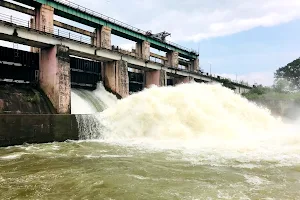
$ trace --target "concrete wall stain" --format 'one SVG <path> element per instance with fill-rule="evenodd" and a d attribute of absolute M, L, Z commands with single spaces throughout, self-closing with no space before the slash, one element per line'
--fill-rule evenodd
<path fill-rule="evenodd" d="M 23 115 L 25 114 L 17 115 L 10 115 L 0 114 L 0 146 L 4 146 L 21 145 L 25 143 L 45 143 L 57 141 L 58 142 L 62 142 L 66 140 L 78 140 L 78 127 L 75 115 Z"/>
<path fill-rule="evenodd" d="M 41 90 L 41 89 L 35 86 L 23 84 L 11 84 L 5 83 L 7 84 L 0 84 L 0 113 L 9 114 L 25 114 L 23 113 L 32 114 L 45 114 L 56 113 L 51 103 L 45 94 Z"/>
<path fill-rule="evenodd" d="M 101 47 L 108 49 L 111 49 L 111 28 L 104 26 L 102 26 L 101 31 Z"/>

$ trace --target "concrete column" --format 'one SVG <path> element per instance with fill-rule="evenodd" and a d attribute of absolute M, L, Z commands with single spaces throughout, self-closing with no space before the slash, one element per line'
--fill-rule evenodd
<path fill-rule="evenodd" d="M 35 18 L 33 17 L 31 18 L 30 19 L 30 28 L 31 28 L 35 29 L 35 25 L 36 27 L 35 22 Z M 30 51 L 34 53 L 39 53 L 40 51 L 40 49 L 35 47 L 30 47 Z"/>
<path fill-rule="evenodd" d="M 196 59 L 191 61 L 192 63 L 192 71 L 196 71 L 195 72 L 200 70 L 199 63 L 199 58 Z"/>
<path fill-rule="evenodd" d="M 166 65 L 172 67 L 177 68 L 179 63 L 179 57 L 178 52 L 177 52 L 171 51 L 173 52 L 168 52 L 166 55 L 166 56 L 168 60 Z"/>
<path fill-rule="evenodd" d="M 48 33 L 53 33 L 53 24 L 54 8 L 51 7 L 47 5 L 41 5 L 40 7 L 35 9 L 36 14 L 35 17 L 35 27 L 33 28 L 37 29 L 41 31 L 50 32 Z"/>
<path fill-rule="evenodd" d="M 161 86 L 165 86 L 166 84 L 166 71 L 164 70 L 155 70 L 153 71 L 146 71 L 145 74 L 145 87 L 149 88 L 152 85 Z"/>
<path fill-rule="evenodd" d="M 91 41 L 93 45 L 97 47 L 101 47 L 106 49 L 110 49 L 111 51 L 111 28 L 104 26 L 103 26 L 100 28 L 95 29 L 94 34 L 95 32 L 95 37 L 94 39 L 93 37 Z"/>
<path fill-rule="evenodd" d="M 71 84 L 70 67 L 69 48 L 61 45 L 57 45 L 57 46 L 41 49 L 40 56 L 40 68 L 39 66 L 40 73 L 39 80 L 40 86 L 48 97 L 59 114 L 69 114 L 71 110 Z"/>
<path fill-rule="evenodd" d="M 123 98 L 127 97 L 129 94 L 129 84 L 128 69 L 127 62 L 123 60 L 118 60 L 120 61 L 114 61 L 106 62 L 104 66 L 104 83 L 105 87 L 113 93 L 118 95 Z"/>
<path fill-rule="evenodd" d="M 101 47 L 107 49 L 111 49 L 111 28 L 104 26 L 102 26 L 101 29 Z"/>
<path fill-rule="evenodd" d="M 97 47 L 101 47 L 101 29 L 97 29 L 99 28 L 95 29 L 94 33 L 95 37 L 90 39 L 92 40 L 91 41 L 92 45 L 96 46 Z"/>
<path fill-rule="evenodd" d="M 143 43 L 137 42 L 136 45 L 136 51 L 137 57 L 141 58 L 145 60 L 150 60 L 150 43 L 146 41 L 141 42 Z"/>
<path fill-rule="evenodd" d="M 191 77 L 183 77 L 181 78 L 174 78 L 174 85 L 182 84 L 192 82 L 194 79 Z"/>

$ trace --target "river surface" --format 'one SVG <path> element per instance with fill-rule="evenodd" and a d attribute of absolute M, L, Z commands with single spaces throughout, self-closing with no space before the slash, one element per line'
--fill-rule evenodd
<path fill-rule="evenodd" d="M 152 88 L 119 101 L 100 86 L 95 92 L 79 91 L 72 91 L 72 112 L 76 114 L 82 113 L 87 115 L 77 117 L 80 128 L 80 141 L 68 141 L 61 143 L 37 144 L 26 144 L 19 146 L 0 148 L 0 199 L 148 199 L 190 199 L 263 199 L 267 200 L 276 199 L 288 200 L 300 199 L 300 130 L 298 123 L 284 124 L 281 119 L 273 118 L 268 111 L 253 104 L 230 90 L 217 85 L 193 84 L 180 85 L 176 87 Z"/>
<path fill-rule="evenodd" d="M 299 157 L 296 153 L 292 155 L 285 155 L 283 151 L 281 155 L 275 155 L 269 152 L 269 156 L 254 155 L 259 152 L 227 152 L 227 155 L 215 149 L 207 149 L 195 152 L 184 149 L 151 149 L 134 145 L 114 144 L 100 141 L 94 142 L 71 142 L 34 145 L 27 145 L 0 149 L 0 193 L 1 199 L 300 199 L 300 168 Z"/>

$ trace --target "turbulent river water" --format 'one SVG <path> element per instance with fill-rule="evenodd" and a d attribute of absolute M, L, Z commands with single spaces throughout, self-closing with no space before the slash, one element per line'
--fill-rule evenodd
<path fill-rule="evenodd" d="M 300 129 L 297 123 L 287 124 L 271 116 L 269 111 L 258 107 L 230 90 L 217 85 L 192 83 L 160 88 L 154 87 L 132 95 L 122 100 L 118 100 L 112 95 L 105 91 L 101 83 L 96 91 L 92 92 L 77 90 L 72 90 L 72 112 L 76 114 L 90 114 L 77 117 L 80 127 L 80 141 L 70 141 L 59 143 L 28 145 L 0 148 L 0 199 L 191 199 L 300 199 Z"/>

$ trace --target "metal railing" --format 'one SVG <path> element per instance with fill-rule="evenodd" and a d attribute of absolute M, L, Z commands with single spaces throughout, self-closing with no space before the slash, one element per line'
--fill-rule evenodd
<path fill-rule="evenodd" d="M 91 44 L 91 38 L 87 36 L 85 36 L 74 34 L 72 32 L 64 30 L 60 28 L 54 27 L 48 27 L 44 26 L 36 27 L 35 24 L 31 24 L 30 21 L 14 17 L 12 15 L 8 15 L 1 13 L 0 14 L 0 21 L 2 21 L 14 24 L 20 26 L 36 30 L 41 31 L 57 36 L 61 37 L 66 38 L 80 42 L 88 44 Z"/>
<path fill-rule="evenodd" d="M 69 31 L 62 30 L 54 27 L 44 27 L 46 26 L 40 27 L 35 27 L 35 25 L 31 25 L 30 21 L 22 19 L 17 18 L 10 15 L 5 15 L 7 14 L 0 13 L 0 21 L 8 22 L 9 23 L 31 29 L 41 31 L 57 36 L 73 40 L 87 44 L 91 44 L 91 37 L 78 35 L 73 34 Z M 192 73 L 203 76 L 213 79 L 219 80 L 220 79 L 226 79 L 223 77 L 219 76 L 202 72 L 185 69 L 181 69 L 169 67 L 168 68 L 176 70 L 183 71 L 190 73 Z M 132 56 L 137 56 L 136 54 L 125 50 L 120 48 L 115 48 L 117 49 L 112 48 L 113 51 L 117 51 L 120 53 Z M 227 79 L 228 79 L 233 83 L 249 86 L 249 84 L 243 81 L 237 81 L 226 78 Z M 150 59 L 150 61 L 159 64 L 164 64 L 161 62 L 157 62 Z"/>
<path fill-rule="evenodd" d="M 116 24 L 120 26 L 128 29 L 142 34 L 146 36 L 146 31 L 140 30 L 142 29 L 137 28 L 125 23 L 107 16 L 92 10 L 79 5 L 68 0 L 54 0 L 54 1 L 70 7 L 81 11 L 93 16 L 101 18 L 112 23 Z M 196 53 L 196 51 L 192 49 L 187 48 L 173 42 L 169 41 L 165 41 L 165 43 L 176 47 L 184 50 L 190 52 Z"/>
<path fill-rule="evenodd" d="M 198 71 L 186 69 L 185 67 L 185 69 L 181 69 L 172 67 L 167 67 L 170 69 L 174 70 L 183 71 L 189 73 L 198 75 L 206 77 L 212 80 L 215 80 L 220 82 L 222 80 L 226 79 L 230 81 L 232 83 L 246 86 L 251 87 L 249 83 L 242 80 L 238 81 L 239 80 L 233 80 L 229 78 L 220 76 L 215 74 L 210 74 L 210 73 L 198 70 Z"/>

